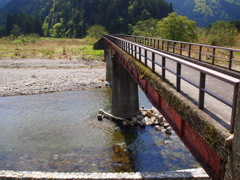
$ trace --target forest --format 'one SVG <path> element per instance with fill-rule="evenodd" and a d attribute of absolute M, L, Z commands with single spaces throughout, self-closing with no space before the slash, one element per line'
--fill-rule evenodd
<path fill-rule="evenodd" d="M 24 21 L 32 21 L 39 27 L 36 23 L 42 22 L 42 31 L 44 36 L 57 37 L 79 38 L 86 36 L 87 29 L 93 25 L 103 25 L 109 33 L 131 33 L 132 27 L 140 20 L 145 20 L 151 18 L 161 19 L 165 17 L 173 11 L 172 4 L 164 1 L 164 0 L 95 0 L 53 0 L 49 1 L 45 0 L 32 0 L 31 3 L 27 3 L 28 0 L 17 0 L 18 5 L 14 4 L 15 0 L 13 0 L 4 8 L 5 10 L 0 14 L 0 18 L 5 16 L 6 20 L 0 29 L 0 35 L 2 36 L 11 34 L 11 32 L 15 24 L 19 27 L 21 32 L 25 34 L 32 33 L 37 33 L 41 35 L 40 31 L 27 32 L 23 29 L 36 29 L 33 27 L 27 27 L 31 25 Z M 20 4 L 21 4 L 25 4 L 25 7 L 23 11 Z M 14 16 L 17 17 L 21 11 L 19 18 L 13 18 Z M 6 12 L 15 12 L 6 15 Z M 32 8 L 31 12 L 28 10 Z"/>
<path fill-rule="evenodd" d="M 173 4 L 173 7 L 174 11 L 181 15 L 186 16 L 190 19 L 194 21 L 196 21 L 197 25 L 201 27 L 206 27 L 211 24 L 215 22 L 220 20 L 229 21 L 240 20 L 239 16 L 240 12 L 240 1 L 238 0 L 164 0 L 166 1 Z"/>

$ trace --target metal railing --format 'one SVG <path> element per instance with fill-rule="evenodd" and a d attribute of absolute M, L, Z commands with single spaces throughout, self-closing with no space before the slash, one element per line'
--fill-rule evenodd
<path fill-rule="evenodd" d="M 230 130 L 233 134 L 236 112 L 237 94 L 239 86 L 240 80 L 236 78 L 218 72 L 201 66 L 181 59 L 179 58 L 150 48 L 133 42 L 125 39 L 110 35 L 104 35 L 103 37 L 109 40 L 125 51 L 133 56 L 137 60 L 149 68 L 164 80 L 166 80 L 166 71 L 170 72 L 176 76 L 176 89 L 179 93 L 181 90 L 181 79 L 199 89 L 198 97 L 198 105 L 199 109 L 204 109 L 204 104 L 205 94 L 207 94 L 230 107 L 232 110 L 231 115 Z M 206 88 L 206 74 L 233 86 L 233 98 L 231 102 L 207 89 Z M 183 65 L 188 67 L 199 72 L 200 72 L 200 80 L 198 84 L 190 80 L 190 78 L 182 75 L 181 70 Z M 169 59 L 176 62 L 176 71 L 172 70 L 166 66 L 166 61 Z M 156 56 L 161 58 L 160 62 L 156 60 Z M 156 68 L 160 68 L 161 72 L 156 70 Z M 148 61 L 152 62 L 149 65 Z M 148 56 L 150 52 L 150 57 Z"/>
<path fill-rule="evenodd" d="M 165 51 L 172 53 L 178 54 L 178 55 L 204 62 L 226 68 L 227 69 L 235 71 L 240 72 L 240 50 L 239 50 L 228 48 L 213 46 L 202 44 L 193 43 L 178 41 L 162 39 L 146 37 L 135 36 L 129 35 L 118 35 L 116 36 L 130 41 L 131 41 L 155 48 L 160 50 Z"/>

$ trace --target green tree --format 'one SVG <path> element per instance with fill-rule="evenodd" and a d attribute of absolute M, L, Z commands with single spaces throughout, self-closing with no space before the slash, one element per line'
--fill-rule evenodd
<path fill-rule="evenodd" d="M 98 39 L 102 37 L 102 34 L 107 34 L 106 28 L 104 26 L 98 25 L 93 25 L 95 26 L 91 26 L 87 31 L 87 36 L 91 38 Z"/>
<path fill-rule="evenodd" d="M 143 20 L 138 21 L 136 25 L 134 26 L 133 27 L 133 32 L 132 34 L 137 36 L 154 37 L 159 37 L 159 32 L 157 30 L 157 24 L 159 20 L 157 19 L 149 18 L 151 19 Z"/>
<path fill-rule="evenodd" d="M 21 35 L 22 34 L 21 31 L 20 27 L 18 25 L 14 24 L 12 30 L 11 29 L 11 34 L 15 37 L 17 37 Z"/>
<path fill-rule="evenodd" d="M 214 25 L 209 26 L 207 32 L 207 36 L 211 45 L 224 46 L 224 45 L 229 46 L 233 46 L 235 42 L 238 31 L 236 27 L 231 23 L 224 21 L 218 21 L 213 24 Z"/>
<path fill-rule="evenodd" d="M 159 21 L 157 25 L 158 30 L 159 34 L 160 32 L 161 38 L 174 40 L 181 41 L 187 41 L 194 42 L 198 39 L 196 31 L 196 23 L 193 21 L 184 16 L 177 15 L 177 13 L 173 12 L 168 15 L 168 17 L 166 17 Z"/>

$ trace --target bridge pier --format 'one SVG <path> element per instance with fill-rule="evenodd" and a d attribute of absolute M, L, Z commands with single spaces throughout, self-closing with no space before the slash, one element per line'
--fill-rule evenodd
<path fill-rule="evenodd" d="M 115 116 L 126 118 L 130 118 L 136 116 L 139 112 L 139 105 L 138 90 L 138 86 L 136 82 L 135 82 L 127 71 L 123 66 L 118 59 L 117 55 L 113 55 L 112 58 L 112 80 L 111 78 L 112 84 L 112 114 Z"/>
<path fill-rule="evenodd" d="M 106 63 L 106 79 L 109 84 L 112 85 L 112 57 L 113 53 L 110 47 L 109 49 L 105 44 L 104 49 L 104 56 Z"/>

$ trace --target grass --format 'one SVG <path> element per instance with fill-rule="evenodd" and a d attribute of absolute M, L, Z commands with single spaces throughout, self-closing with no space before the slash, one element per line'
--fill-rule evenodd
<path fill-rule="evenodd" d="M 42 38 L 31 36 L 21 36 L 16 39 L 10 37 L 0 38 L 0 59 L 7 58 L 33 58 L 56 59 L 78 59 L 99 60 L 103 60 L 103 50 L 94 50 L 93 45 L 97 40 L 87 38 L 83 39 L 66 39 L 46 38 Z"/>

